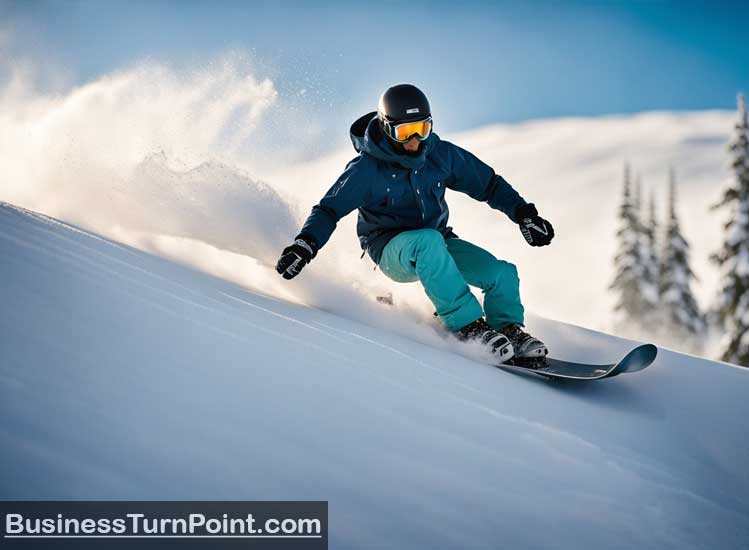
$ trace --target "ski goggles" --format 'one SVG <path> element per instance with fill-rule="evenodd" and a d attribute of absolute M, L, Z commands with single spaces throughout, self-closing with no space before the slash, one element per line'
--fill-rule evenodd
<path fill-rule="evenodd" d="M 386 120 L 383 121 L 383 131 L 392 139 L 401 143 L 409 141 L 411 137 L 415 136 L 420 141 L 426 140 L 430 135 L 432 128 L 432 118 L 428 117 L 427 119 L 416 121 L 394 124 Z"/>

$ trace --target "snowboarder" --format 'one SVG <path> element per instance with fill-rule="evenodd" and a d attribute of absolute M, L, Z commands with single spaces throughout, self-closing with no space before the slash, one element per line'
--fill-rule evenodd
<path fill-rule="evenodd" d="M 523 330 L 524 310 L 519 293 L 519 280 L 516 265 L 496 258 L 487 251 L 458 237 L 448 225 L 448 207 L 445 200 L 446 188 L 462 192 L 503 212 L 519 227 L 525 240 L 532 246 L 547 246 L 555 235 L 551 224 L 539 216 L 535 205 L 526 202 L 508 182 L 470 152 L 439 138 L 433 131 L 430 103 L 424 93 L 410 83 L 389 87 L 381 96 L 377 111 L 366 114 L 352 124 L 349 135 L 358 154 L 312 211 L 294 242 L 283 251 L 275 269 L 287 280 L 295 277 L 329 239 L 339 220 L 355 209 L 359 211 L 357 231 L 361 246 L 388 277 L 397 282 L 420 281 L 443 323 L 462 340 L 476 340 L 485 344 L 502 363 L 513 357 L 524 358 L 544 357 L 547 353 L 546 345 Z M 480 287 L 484 294 L 484 310 L 467 286 Z"/>

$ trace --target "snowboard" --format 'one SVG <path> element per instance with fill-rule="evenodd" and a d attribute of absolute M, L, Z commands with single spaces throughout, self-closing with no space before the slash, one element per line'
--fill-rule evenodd
<path fill-rule="evenodd" d="M 637 347 L 632 350 L 616 363 L 599 365 L 565 361 L 551 357 L 536 359 L 513 359 L 506 363 L 495 365 L 500 368 L 514 370 L 520 370 L 533 373 L 554 379 L 583 380 L 598 380 L 613 377 L 625 373 L 631 373 L 643 370 L 653 363 L 657 354 L 657 346 L 650 344 L 645 344 Z"/>

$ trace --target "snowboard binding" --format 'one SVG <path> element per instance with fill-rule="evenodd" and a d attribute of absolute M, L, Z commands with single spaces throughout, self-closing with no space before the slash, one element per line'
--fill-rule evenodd
<path fill-rule="evenodd" d="M 504 365 L 515 366 L 525 368 L 531 370 L 537 370 L 545 368 L 549 366 L 545 356 L 533 357 L 518 357 L 516 356 L 502 364 Z"/>

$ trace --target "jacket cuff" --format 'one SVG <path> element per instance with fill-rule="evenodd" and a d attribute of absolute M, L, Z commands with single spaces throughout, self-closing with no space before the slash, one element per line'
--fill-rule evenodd
<path fill-rule="evenodd" d="M 533 203 L 528 203 L 524 204 L 521 204 L 516 207 L 513 214 L 513 222 L 518 223 L 524 219 L 533 217 L 538 215 L 537 209 Z"/>
<path fill-rule="evenodd" d="M 319 249 L 319 247 L 314 239 L 309 234 L 301 233 L 295 237 L 295 241 L 300 240 L 307 244 L 309 248 L 313 258 L 316 256 Z"/>

